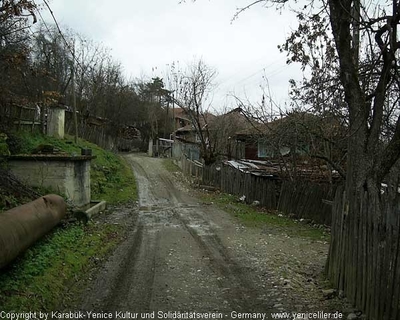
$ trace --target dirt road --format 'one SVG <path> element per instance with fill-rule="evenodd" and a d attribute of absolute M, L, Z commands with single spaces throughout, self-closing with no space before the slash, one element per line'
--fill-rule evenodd
<path fill-rule="evenodd" d="M 277 284 L 278 276 L 268 265 L 275 265 L 270 261 L 280 261 L 278 255 L 281 250 L 268 252 L 268 234 L 262 234 L 258 231 L 250 231 L 240 225 L 227 213 L 201 201 L 189 193 L 185 186 L 174 179 L 173 175 L 164 168 L 162 160 L 131 154 L 126 156 L 135 173 L 139 189 L 139 210 L 134 208 L 121 210 L 113 215 L 114 223 L 124 222 L 129 226 L 129 234 L 125 242 L 121 244 L 98 274 L 85 293 L 83 300 L 78 307 L 82 310 L 91 311 L 109 311 L 116 315 L 125 315 L 129 318 L 143 318 L 155 311 L 155 319 L 159 318 L 156 313 L 173 319 L 174 314 L 164 314 L 168 312 L 220 312 L 224 319 L 237 319 L 239 315 L 245 315 L 256 312 L 270 317 L 270 313 L 278 310 L 293 311 L 294 303 L 299 303 L 298 308 L 302 306 L 303 300 L 293 301 L 286 289 Z M 317 245 L 314 253 L 319 254 L 326 249 L 326 245 Z M 296 244 L 294 251 L 302 250 L 302 242 Z M 282 242 L 283 247 L 285 241 L 283 236 L 274 240 Z M 314 302 L 310 307 L 316 307 Z"/>

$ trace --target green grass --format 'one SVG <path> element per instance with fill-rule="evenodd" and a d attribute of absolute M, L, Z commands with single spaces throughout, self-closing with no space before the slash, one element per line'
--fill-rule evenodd
<path fill-rule="evenodd" d="M 72 298 L 84 286 L 77 284 L 88 275 L 95 265 L 96 258 L 105 257 L 110 251 L 122 238 L 125 229 L 120 226 L 102 223 L 97 225 L 90 223 L 86 226 L 73 224 L 57 228 L 29 249 L 9 266 L 0 272 L 0 311 L 22 311 L 26 310 L 47 311 L 59 307 L 60 303 Z M 12 154 L 29 154 L 40 145 L 49 144 L 70 155 L 75 154 L 80 156 L 81 148 L 90 148 L 96 158 L 91 161 L 91 198 L 97 200 L 105 200 L 109 203 L 121 203 L 137 199 L 137 191 L 134 175 L 123 158 L 111 152 L 102 149 L 96 145 L 80 139 L 76 145 L 73 138 L 69 136 L 61 140 L 35 133 L 20 132 L 9 136 L 8 143 Z M 2 206 L 2 195 L 5 204 L 13 207 L 28 201 L 27 199 L 0 191 L 0 210 Z M 42 187 L 37 191 L 41 194 L 53 192 Z"/>
<path fill-rule="evenodd" d="M 109 203 L 120 203 L 132 200 L 137 200 L 137 192 L 135 179 L 133 174 L 123 158 L 94 144 L 79 138 L 77 144 L 74 143 L 74 137 L 68 136 L 64 139 L 58 139 L 37 133 L 19 132 L 9 136 L 10 149 L 13 154 L 31 154 L 34 149 L 41 145 L 49 144 L 70 155 L 75 154 L 80 156 L 81 148 L 87 148 L 92 149 L 92 153 L 96 158 L 91 161 L 91 198 L 97 200 L 105 200 Z"/>
<path fill-rule="evenodd" d="M 100 171 L 94 172 L 92 178 L 95 182 L 91 185 L 97 188 L 95 192 L 93 192 L 92 198 L 100 199 L 101 200 L 105 200 L 109 203 L 123 203 L 132 200 L 136 200 L 138 199 L 135 179 L 131 169 L 128 165 L 123 158 L 119 158 L 118 170 L 115 171 L 113 175 L 106 173 Z"/>
<path fill-rule="evenodd" d="M 173 159 L 167 158 L 165 159 L 163 159 L 163 165 L 166 170 L 173 173 L 174 172 L 176 172 L 181 171 L 179 167 L 175 164 Z"/>
<path fill-rule="evenodd" d="M 267 211 L 237 201 L 237 197 L 222 193 L 208 193 L 203 196 L 204 201 L 208 202 L 212 202 L 222 209 L 228 212 L 240 220 L 245 225 L 251 227 L 260 227 L 258 228 L 268 227 L 273 228 L 280 232 L 285 232 L 290 236 L 296 236 L 310 239 L 327 241 L 329 237 L 323 230 L 297 222 L 294 220 L 283 215 L 276 211 Z"/>
<path fill-rule="evenodd" d="M 0 279 L 0 305 L 2 311 L 21 311 L 25 310 L 48 311 L 58 307 L 60 303 L 64 303 L 78 293 L 81 286 L 73 284 L 81 280 L 86 272 L 94 266 L 96 258 L 101 259 L 120 241 L 122 233 L 120 226 L 112 225 L 101 226 L 90 224 L 88 226 L 74 225 L 64 229 L 58 228 L 35 245 L 29 249 L 10 266 L 1 272 Z M 73 288 L 66 294 L 66 287 Z"/>
<path fill-rule="evenodd" d="M 309 239 L 327 241 L 330 237 L 323 230 L 297 222 L 292 219 L 285 216 L 276 211 L 267 211 L 260 208 L 251 206 L 237 201 L 237 197 L 223 193 L 203 193 L 202 197 L 205 202 L 213 202 L 220 208 L 230 213 L 245 225 L 249 227 L 253 227 L 262 228 L 266 227 L 273 228 L 280 232 L 285 232 L 292 236 L 296 236 Z M 164 159 L 163 164 L 166 169 L 171 172 L 176 172 L 181 171 L 172 159 Z"/>

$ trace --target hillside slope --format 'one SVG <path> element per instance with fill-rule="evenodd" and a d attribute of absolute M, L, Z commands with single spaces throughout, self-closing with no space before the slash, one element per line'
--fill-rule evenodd
<path fill-rule="evenodd" d="M 85 225 L 79 222 L 72 223 L 65 221 L 0 272 L 0 304 L 2 311 L 18 311 L 25 310 L 46 311 L 53 310 L 68 300 L 72 299 L 81 289 L 80 283 L 89 276 L 98 263 L 110 253 L 126 234 L 127 227 L 115 223 L 111 224 L 99 219 L 99 221 L 90 221 Z M 60 140 L 38 134 L 24 133 L 9 134 L 6 141 L 11 154 L 29 154 L 40 149 L 40 145 L 51 145 L 61 152 L 80 154 L 81 148 L 90 148 L 96 157 L 91 164 L 91 179 L 92 199 L 105 200 L 109 203 L 131 203 L 137 200 L 136 182 L 132 172 L 125 162 L 121 157 L 84 140 L 79 140 L 76 145 L 71 137 Z M 44 188 L 34 189 L 24 185 L 7 172 L 7 164 L 3 157 L 0 175 L 0 212 L 31 200 L 52 191 Z M 111 210 L 107 210 L 103 215 L 108 215 Z"/>
<path fill-rule="evenodd" d="M 91 167 L 91 198 L 98 200 L 105 200 L 109 203 L 115 203 L 124 202 L 130 200 L 136 200 L 136 186 L 133 174 L 121 157 L 94 144 L 81 139 L 75 145 L 73 137 L 68 136 L 62 140 L 36 133 L 24 132 L 9 134 L 6 140 L 10 154 L 30 154 L 39 152 L 44 146 L 51 145 L 59 152 L 63 152 L 69 154 L 81 154 L 81 148 L 92 149 L 92 153 L 96 158 L 92 160 Z M 40 188 L 28 193 L 17 190 L 9 189 L 7 185 L 11 179 L 15 180 L 12 176 L 6 181 L 0 181 L 0 211 L 8 209 L 31 200 L 35 197 L 53 191 L 45 188 Z M 3 162 L 3 168 L 7 164 Z"/>

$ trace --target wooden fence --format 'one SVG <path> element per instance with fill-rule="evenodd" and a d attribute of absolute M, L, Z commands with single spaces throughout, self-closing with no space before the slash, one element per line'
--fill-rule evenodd
<path fill-rule="evenodd" d="M 215 187 L 215 188 L 220 189 L 221 189 L 221 176 L 223 171 L 223 165 L 221 164 L 211 164 L 213 165 L 203 167 L 202 184 Z"/>
<path fill-rule="evenodd" d="M 193 161 L 183 156 L 181 159 L 181 168 L 185 175 L 191 176 L 195 178 L 197 183 L 201 183 L 202 178 L 203 174 L 203 165 L 201 162 L 197 161 Z"/>
<path fill-rule="evenodd" d="M 332 201 L 334 192 L 333 186 L 327 183 L 315 183 L 306 181 L 302 181 L 294 183 L 289 181 L 283 181 L 281 187 L 277 209 L 280 211 L 299 219 L 309 219 L 320 224 L 329 225 L 331 224 Z"/>
<path fill-rule="evenodd" d="M 184 157 L 181 159 L 181 165 L 183 172 L 187 175 L 193 176 L 199 184 L 202 184 L 215 187 L 219 189 L 223 192 L 239 196 L 245 196 L 245 201 L 248 203 L 252 203 L 255 201 L 259 201 L 260 205 L 269 209 L 276 209 L 277 205 L 277 186 L 275 180 L 268 177 L 258 176 L 248 173 L 242 172 L 227 165 L 221 164 L 216 164 L 209 166 L 205 166 L 197 161 L 192 161 Z"/>
<path fill-rule="evenodd" d="M 221 175 L 221 191 L 227 193 L 239 196 L 245 196 L 245 201 L 248 203 L 252 203 L 255 201 L 259 201 L 260 205 L 268 209 L 276 209 L 277 201 L 277 192 L 275 179 L 271 179 L 270 177 L 257 176 L 250 173 L 246 173 L 226 165 L 223 165 Z"/>
<path fill-rule="evenodd" d="M 81 114 L 77 114 L 78 126 L 78 135 L 79 137 L 96 144 L 105 149 L 112 150 L 116 150 L 116 140 L 115 127 L 110 126 L 108 123 L 97 124 L 93 124 L 87 123 L 84 118 L 83 120 L 80 115 Z M 71 135 L 75 135 L 75 130 L 73 116 L 73 112 L 66 111 L 65 116 L 65 133 Z"/>
<path fill-rule="evenodd" d="M 259 203 L 268 208 L 275 208 L 288 214 L 293 214 L 299 218 L 311 219 L 319 223 L 331 224 L 331 241 L 326 268 L 327 275 L 337 289 L 343 291 L 352 303 L 366 313 L 368 320 L 400 320 L 400 195 L 390 198 L 387 194 L 371 196 L 367 193 L 354 205 L 356 209 L 353 214 L 348 214 L 348 205 L 342 185 L 334 190 L 331 186 L 306 182 L 294 183 L 287 181 L 282 182 L 279 192 L 275 192 L 279 182 L 243 172 L 223 164 L 203 167 L 198 163 L 191 167 L 186 163 L 186 173 L 196 176 L 198 182 L 217 187 L 222 191 L 240 196 L 245 195 L 248 203 L 258 199 Z M 331 200 L 335 190 L 335 199 Z"/>
<path fill-rule="evenodd" d="M 337 289 L 343 291 L 353 304 L 365 312 L 368 318 L 372 320 L 400 320 L 400 314 L 400 228 L 400 209 L 399 194 L 394 200 L 385 195 L 371 196 L 366 192 L 356 205 L 357 210 L 352 214 L 347 214 L 348 206 L 343 188 L 337 188 L 332 215 L 331 243 L 326 268 L 327 274 Z"/>
<path fill-rule="evenodd" d="M 46 133 L 48 108 L 38 109 L 38 107 L 33 107 L 13 105 L 6 105 L 0 112 L 0 126 L 3 120 L 7 125 L 7 127 L 20 131 L 18 130 L 41 132 Z M 94 143 L 106 149 L 112 150 L 117 148 L 118 140 L 115 125 L 109 124 L 101 126 L 91 125 L 83 121 L 78 114 L 78 125 L 79 137 Z M 65 133 L 72 135 L 75 134 L 72 112 L 67 111 L 65 114 Z"/>
<path fill-rule="evenodd" d="M 43 115 L 39 109 L 35 107 L 24 106 L 14 105 L 3 105 L 0 111 L 0 125 L 4 125 L 11 129 L 19 130 L 23 130 L 38 131 L 38 132 L 42 131 L 42 123 L 44 119 Z"/>
<path fill-rule="evenodd" d="M 296 182 L 284 181 L 269 176 L 255 175 L 248 172 L 243 172 L 228 165 L 220 164 L 214 164 L 210 166 L 203 166 L 199 161 L 192 161 L 183 157 L 181 161 L 184 173 L 195 177 L 197 183 L 217 188 L 223 192 L 239 196 L 245 196 L 246 203 L 252 203 L 259 200 L 260 205 L 268 209 L 277 210 L 299 219 L 302 218 L 311 220 L 319 224 L 331 225 L 331 216 L 333 193 L 333 187 L 329 184 L 313 183 L 305 181 Z"/>

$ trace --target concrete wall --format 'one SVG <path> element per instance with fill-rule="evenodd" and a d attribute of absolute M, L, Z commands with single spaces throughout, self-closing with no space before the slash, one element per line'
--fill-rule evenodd
<path fill-rule="evenodd" d="M 148 152 L 148 156 L 152 157 L 153 155 L 153 150 L 154 152 L 153 147 L 153 140 L 151 139 L 149 139 Z"/>
<path fill-rule="evenodd" d="M 65 109 L 61 108 L 49 108 L 48 124 L 47 129 L 47 135 L 55 137 L 63 140 L 65 132 Z"/>
<path fill-rule="evenodd" d="M 175 139 L 172 148 L 172 157 L 176 159 L 181 159 L 182 155 L 190 159 L 191 160 L 200 160 L 200 149 L 198 145 L 190 143 L 185 143 Z"/>
<path fill-rule="evenodd" d="M 35 157 L 21 156 L 15 156 L 9 158 L 9 165 L 12 172 L 22 181 L 32 186 L 42 187 L 50 187 L 56 192 L 65 195 L 77 206 L 82 206 L 90 202 L 91 198 L 90 189 L 90 161 L 91 157 L 84 156 L 78 157 L 45 157 L 39 156 Z"/>

